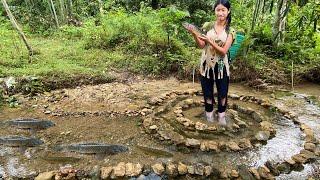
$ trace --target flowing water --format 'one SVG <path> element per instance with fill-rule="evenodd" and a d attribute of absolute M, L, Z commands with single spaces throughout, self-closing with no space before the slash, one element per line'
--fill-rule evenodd
<path fill-rule="evenodd" d="M 199 84 L 182 83 L 171 79 L 162 81 L 142 82 L 134 84 L 111 84 L 70 89 L 58 91 L 31 99 L 21 97 L 21 105 L 17 108 L 11 108 L 3 107 L 0 112 L 0 119 L 1 123 L 0 136 L 18 135 L 28 137 L 35 137 L 45 142 L 35 147 L 18 148 L 0 145 L 0 178 L 4 176 L 25 177 L 32 176 L 38 172 L 50 171 L 69 164 L 76 168 L 89 170 L 97 165 L 101 166 L 114 165 L 120 162 L 129 162 L 145 164 L 150 164 L 158 162 L 181 161 L 187 163 L 207 163 L 217 167 L 236 168 L 240 165 L 259 167 L 267 161 L 280 162 L 300 152 L 304 145 L 303 135 L 299 127 L 290 120 L 273 114 L 258 105 L 247 102 L 234 101 L 238 104 L 258 111 L 271 120 L 276 131 L 276 135 L 265 144 L 256 144 L 254 148 L 246 151 L 213 153 L 194 150 L 190 151 L 182 151 L 175 146 L 163 143 L 151 137 L 143 131 L 140 125 L 142 120 L 140 116 L 131 117 L 124 115 L 83 115 L 57 116 L 53 112 L 82 112 L 86 111 L 99 112 L 106 110 L 122 110 L 130 112 L 147 107 L 147 99 L 172 90 L 185 90 L 191 88 L 200 88 Z M 308 99 L 309 95 L 302 94 L 303 87 L 296 91 L 300 93 L 292 93 L 278 95 L 274 98 L 270 98 L 270 93 L 252 90 L 238 84 L 233 84 L 230 89 L 232 93 L 253 95 L 264 98 L 268 98 L 278 106 L 293 112 L 297 115 L 299 121 L 308 125 L 313 129 L 318 139 L 320 139 L 320 107 Z M 89 154 L 70 151 L 63 151 L 58 147 L 79 143 L 101 143 L 129 148 L 123 151 L 99 157 L 94 153 Z M 20 118 L 44 119 L 56 124 L 45 129 L 39 129 L 35 131 L 9 126 L 5 122 Z M 319 162 L 305 165 L 303 170 L 299 172 L 294 171 L 289 174 L 282 174 L 276 179 L 305 179 L 310 176 L 314 176 L 315 169 L 319 167 Z M 186 116 L 197 119 L 202 108 L 194 108 L 186 111 Z M 253 136 L 255 132 L 254 128 L 250 128 L 241 133 L 242 136 Z M 315 96 L 320 94 L 320 89 L 315 88 L 311 95 Z M 220 139 L 227 140 L 233 137 L 222 137 Z"/>

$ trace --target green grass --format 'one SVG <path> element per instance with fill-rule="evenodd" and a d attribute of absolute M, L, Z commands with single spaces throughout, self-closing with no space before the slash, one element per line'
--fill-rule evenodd
<path fill-rule="evenodd" d="M 56 38 L 30 36 L 28 39 L 33 48 L 37 52 L 32 59 L 32 63 L 28 63 L 28 53 L 24 45 L 13 32 L 9 31 L 11 34 L 1 39 L 0 63 L 1 77 L 13 76 L 17 77 L 33 75 L 34 76 L 73 76 L 78 74 L 81 75 L 91 75 L 89 76 L 100 74 L 104 72 L 118 61 L 126 59 L 124 55 L 120 50 L 117 51 L 111 50 L 91 49 L 87 50 L 83 48 L 83 40 L 72 40 Z"/>

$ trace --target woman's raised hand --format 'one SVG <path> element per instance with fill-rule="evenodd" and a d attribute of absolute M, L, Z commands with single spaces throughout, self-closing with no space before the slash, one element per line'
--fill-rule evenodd
<path fill-rule="evenodd" d="M 208 43 L 210 43 L 210 41 L 211 41 L 209 37 L 204 35 L 200 35 L 202 36 L 199 36 L 199 40 L 200 39 Z"/>
<path fill-rule="evenodd" d="M 196 32 L 196 27 L 193 25 L 188 23 L 184 23 L 182 24 L 188 31 L 189 32 L 192 34 L 196 34 L 195 30 Z"/>

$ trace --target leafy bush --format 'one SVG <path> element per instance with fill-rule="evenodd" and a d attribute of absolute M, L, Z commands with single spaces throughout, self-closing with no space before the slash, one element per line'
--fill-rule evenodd
<path fill-rule="evenodd" d="M 185 32 L 180 25 L 187 13 L 179 10 L 174 7 L 167 8 L 164 8 L 158 11 L 154 11 L 150 8 L 145 8 L 140 11 L 133 14 L 126 12 L 122 9 L 110 12 L 101 17 L 100 22 L 101 24 L 96 26 L 93 21 L 87 22 L 87 24 L 84 28 L 86 45 L 85 44 L 86 49 L 94 48 L 107 49 L 112 48 L 119 49 L 127 54 L 130 58 L 127 62 L 123 64 L 133 71 L 137 71 L 147 73 L 152 73 L 157 74 L 165 72 L 173 72 L 181 70 L 181 68 L 191 57 L 186 45 L 179 39 L 178 35 L 183 35 L 183 33 L 179 34 L 178 32 Z"/>

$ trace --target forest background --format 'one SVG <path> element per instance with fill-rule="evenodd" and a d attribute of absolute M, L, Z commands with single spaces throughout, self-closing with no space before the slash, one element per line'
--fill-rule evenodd
<path fill-rule="evenodd" d="M 115 79 L 109 72 L 122 72 L 159 77 L 175 76 L 181 79 L 192 79 L 192 75 L 197 72 L 201 50 L 197 48 L 191 36 L 182 26 L 181 22 L 189 22 L 199 26 L 205 22 L 214 20 L 214 12 L 211 7 L 215 1 L 207 0 L 175 0 L 171 1 L 165 0 L 56 0 L 1 0 L 0 9 L 0 76 L 2 83 L 16 84 L 15 91 L 30 94 L 52 89 L 76 86 L 83 84 L 93 84 L 109 82 Z M 319 31 L 320 5 L 319 0 L 231 0 L 232 8 L 232 21 L 231 26 L 246 36 L 236 60 L 232 64 L 232 82 L 246 81 L 253 86 L 257 80 L 270 84 L 290 84 L 293 80 L 295 84 L 305 80 L 320 83 L 320 35 Z M 14 20 L 18 25 L 20 32 L 14 26 Z M 8 18 L 11 11 L 12 19 Z"/>

